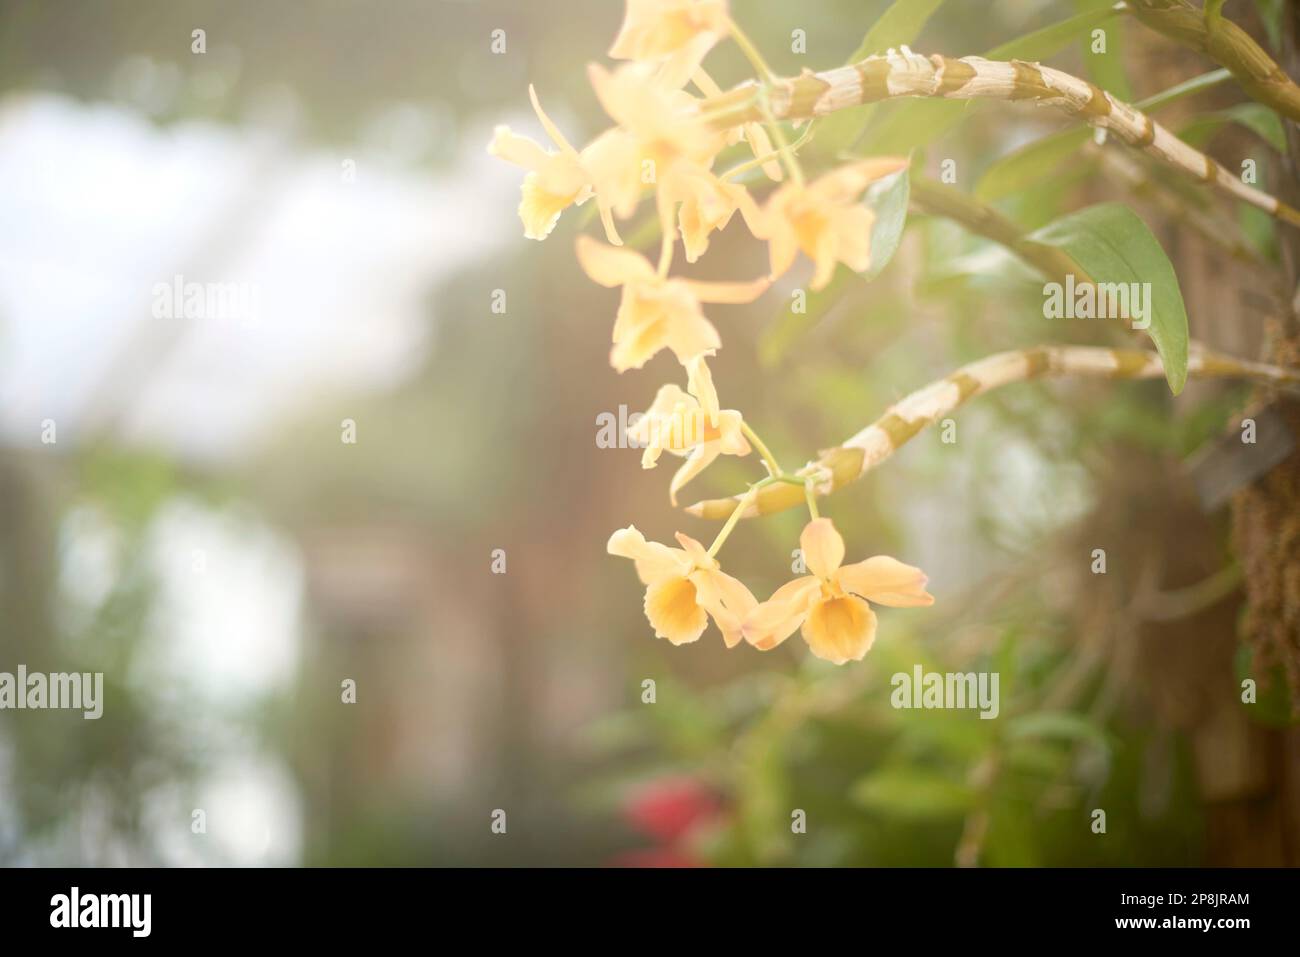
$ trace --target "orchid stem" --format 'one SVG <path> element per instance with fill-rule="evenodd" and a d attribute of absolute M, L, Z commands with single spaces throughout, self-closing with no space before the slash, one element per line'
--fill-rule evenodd
<path fill-rule="evenodd" d="M 760 490 L 775 483 L 785 483 L 802 484 L 809 490 L 808 481 L 785 474 L 767 446 L 748 423 L 742 420 L 741 427 L 743 433 L 759 452 L 770 475 L 755 483 L 740 497 L 723 527 L 708 550 L 709 556 L 714 558 L 746 510 L 755 500 Z M 816 507 L 810 498 L 810 507 L 815 512 Z"/>
<path fill-rule="evenodd" d="M 781 478 L 784 473 L 774 456 L 766 445 L 753 429 L 746 421 L 742 420 L 741 425 L 742 432 L 757 450 L 762 458 L 771 478 Z"/>
<path fill-rule="evenodd" d="M 732 38 L 758 74 L 762 85 L 759 91 L 759 105 L 765 126 L 777 144 L 777 151 L 790 176 L 801 187 L 804 183 L 803 172 L 796 158 L 790 150 L 789 144 L 784 132 L 774 118 L 768 104 L 768 86 L 776 79 L 776 75 L 771 69 L 756 46 L 738 25 L 733 22 L 731 26 Z"/>
<path fill-rule="evenodd" d="M 673 204 L 669 203 L 665 209 L 665 205 L 661 200 L 658 209 L 659 214 L 661 233 L 661 248 L 657 271 L 659 278 L 666 278 L 670 270 L 675 248 L 675 233 L 673 219 Z"/>
<path fill-rule="evenodd" d="M 700 104 L 701 113 L 714 128 L 729 129 L 759 120 L 769 124 L 813 119 L 868 103 L 913 96 L 958 100 L 982 98 L 1047 105 L 1079 118 L 1157 160 L 1295 227 L 1300 227 L 1300 211 L 1249 184 L 1135 108 L 1082 79 L 1041 64 L 1017 60 L 992 60 L 980 57 L 924 56 L 910 52 L 870 56 L 847 68 L 802 73 L 794 77 L 771 77 L 756 86 L 750 82 Z M 1286 96 L 1300 97 L 1300 89 L 1269 62 L 1273 69 L 1266 77 L 1249 76 L 1234 68 L 1234 74 L 1247 90 L 1279 109 Z M 1184 9 L 1165 0 L 1130 0 L 1127 6 L 1140 17 L 1158 5 Z M 1242 32 L 1240 45 L 1250 44 L 1257 69 L 1266 55 Z M 1237 29 L 1224 19 L 1220 32 Z M 1300 104 L 1284 115 L 1300 115 Z M 1204 29 L 1204 22 L 1198 15 L 1195 24 Z"/>
<path fill-rule="evenodd" d="M 788 173 L 799 187 L 803 186 L 805 181 L 802 169 L 797 157 L 792 150 L 783 130 L 778 123 L 771 119 L 766 88 L 760 92 L 760 104 L 764 113 L 767 118 L 764 124 L 777 144 L 776 152 L 779 154 Z"/>
<path fill-rule="evenodd" d="M 800 483 L 816 469 L 830 472 L 830 480 L 818 483 L 827 495 L 866 475 L 929 426 L 942 420 L 969 400 L 1013 383 L 1062 376 L 1099 377 L 1114 380 L 1154 379 L 1167 376 L 1162 358 L 1154 351 L 1067 345 L 1044 345 L 994 354 L 969 364 L 894 403 L 880 418 L 793 475 L 778 475 L 771 483 Z M 1244 360 L 1198 347 L 1188 357 L 1186 372 L 1190 378 L 1242 378 L 1289 391 L 1300 391 L 1300 370 Z M 685 508 L 688 514 L 717 521 L 732 513 L 736 496 L 699 502 Z M 775 490 L 759 497 L 755 514 L 772 514 L 798 505 L 797 497 L 778 495 Z"/>
<path fill-rule="evenodd" d="M 760 157 L 755 157 L 724 172 L 720 178 L 724 180 L 728 180 L 758 166 L 762 165 L 774 159 L 782 159 L 785 150 L 778 148 Z M 794 155 L 812 136 L 813 124 L 809 123 L 799 137 L 785 149 Z"/>
<path fill-rule="evenodd" d="M 661 278 L 667 278 L 670 269 L 674 250 L 674 239 L 671 232 L 664 231 L 661 243 L 661 251 L 657 271 L 657 275 Z"/>
<path fill-rule="evenodd" d="M 774 480 L 770 476 L 751 486 L 747 492 L 741 497 L 732 513 L 709 548 L 708 553 L 709 557 L 715 557 L 739 521 L 744 511 L 754 500 L 759 490 Z"/>
<path fill-rule="evenodd" d="M 808 507 L 811 519 L 816 520 L 820 518 L 819 511 L 816 502 L 816 495 L 811 478 L 805 480 L 803 484 Z"/>
<path fill-rule="evenodd" d="M 731 37 L 759 75 L 764 84 L 774 79 L 776 75 L 768 65 L 757 47 L 739 26 L 733 21 L 731 25 Z"/>

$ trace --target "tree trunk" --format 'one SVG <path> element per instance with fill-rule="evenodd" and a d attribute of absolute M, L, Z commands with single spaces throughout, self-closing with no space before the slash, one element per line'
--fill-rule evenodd
<path fill-rule="evenodd" d="M 1299 450 L 1254 483 L 1236 494 L 1232 503 L 1234 545 L 1244 573 L 1246 607 L 1242 622 L 1242 638 L 1253 651 L 1252 673 L 1266 693 L 1268 679 L 1286 682 L 1292 703 L 1300 702 L 1300 454 Z M 1259 755 L 1260 778 L 1256 784 L 1211 807 L 1211 862 L 1247 865 L 1300 865 L 1300 726 L 1274 730 L 1253 723 L 1247 726 L 1250 747 Z M 1296 295 L 1300 278 L 1300 231 L 1284 226 L 1279 231 L 1283 286 L 1280 309 L 1266 329 L 1262 358 L 1293 367 L 1300 365 L 1300 323 Z M 1293 203 L 1300 195 L 1300 128 L 1285 119 L 1288 151 L 1276 178 L 1275 194 Z M 1300 76 L 1300 0 L 1287 0 L 1283 15 L 1280 64 L 1291 77 Z M 1281 397 L 1277 406 L 1300 447 L 1300 405 Z M 1259 404 L 1272 397 L 1258 396 Z"/>

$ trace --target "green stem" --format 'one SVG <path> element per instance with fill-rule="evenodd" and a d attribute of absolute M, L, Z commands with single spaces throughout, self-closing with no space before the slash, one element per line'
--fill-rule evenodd
<path fill-rule="evenodd" d="M 784 473 L 774 456 L 763 441 L 746 421 L 742 420 L 741 425 L 742 432 L 758 451 L 763 460 L 771 478 L 781 478 Z"/>
<path fill-rule="evenodd" d="M 665 230 L 661 223 L 661 248 L 657 271 L 658 277 L 662 279 L 667 278 L 670 270 L 674 251 L 674 238 L 670 230 Z"/>
<path fill-rule="evenodd" d="M 1206 0 L 1204 7 L 1204 13 L 1207 29 L 1208 31 L 1212 32 L 1220 26 L 1222 22 L 1222 8 L 1227 0 Z"/>
<path fill-rule="evenodd" d="M 666 278 L 670 270 L 675 248 L 675 229 L 673 219 L 673 203 L 664 201 L 662 190 L 657 195 L 657 210 L 661 232 L 661 247 L 657 273 L 660 278 Z"/>
<path fill-rule="evenodd" d="M 805 181 L 802 169 L 797 157 L 793 152 L 782 128 L 772 117 L 768 104 L 767 91 L 764 87 L 760 94 L 760 105 L 765 117 L 764 125 L 777 144 L 777 150 L 789 174 L 798 186 L 802 187 Z"/>
<path fill-rule="evenodd" d="M 805 495 L 810 515 L 813 520 L 817 520 L 820 516 L 816 502 L 816 495 L 813 488 L 812 479 L 804 480 L 804 485 Z"/>
<path fill-rule="evenodd" d="M 772 482 L 773 478 L 769 476 L 751 486 L 745 495 L 741 497 L 732 513 L 718 534 L 708 550 L 708 555 L 714 558 L 739 521 L 743 512 L 754 500 L 759 490 Z"/>
<path fill-rule="evenodd" d="M 1300 88 L 1267 52 L 1244 30 L 1222 13 L 1223 2 L 1210 2 L 1203 9 L 1185 0 L 1127 0 L 1126 9 L 1146 26 L 1226 67 L 1248 95 L 1295 122 L 1300 122 Z"/>
<path fill-rule="evenodd" d="M 758 74 L 762 85 L 759 91 L 759 104 L 763 119 L 764 125 L 777 144 L 779 154 L 789 174 L 799 186 L 803 186 L 804 180 L 802 170 L 797 160 L 790 151 L 790 147 L 784 132 L 773 118 L 768 105 L 767 95 L 770 83 L 776 79 L 776 75 L 771 69 L 756 46 L 738 25 L 733 22 L 731 26 L 732 38 Z"/>
<path fill-rule="evenodd" d="M 728 180 L 749 170 L 762 165 L 773 159 L 782 159 L 784 150 L 778 148 L 760 157 L 755 157 L 728 170 L 719 177 L 723 180 Z M 814 124 L 810 122 L 805 128 L 800 137 L 790 144 L 787 148 L 793 155 L 810 140 Z"/>
<path fill-rule="evenodd" d="M 732 21 L 731 28 L 732 38 L 759 75 L 760 79 L 766 83 L 775 78 L 775 74 L 768 65 L 757 47 L 737 24 Z"/>

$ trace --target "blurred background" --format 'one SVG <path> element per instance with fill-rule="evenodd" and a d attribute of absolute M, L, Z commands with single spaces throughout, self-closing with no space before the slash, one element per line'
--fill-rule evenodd
<path fill-rule="evenodd" d="M 495 123 L 545 139 L 528 105 L 528 83 L 575 143 L 606 128 L 584 67 L 603 58 L 622 18 L 622 3 L 315 0 L 311 3 L 13 0 L 0 11 L 0 671 L 103 671 L 106 704 L 98 722 L 73 711 L 0 712 L 0 862 L 8 865 L 451 864 L 1121 865 L 1300 862 L 1300 750 L 1285 672 L 1297 682 L 1295 606 L 1252 620 L 1242 584 L 1280 529 L 1251 541 L 1242 501 L 1207 512 L 1191 492 L 1184 462 L 1259 400 L 1243 385 L 1194 383 L 1175 401 L 1161 382 L 1014 385 L 959 412 L 956 443 L 925 433 L 877 472 L 824 503 L 857 558 L 884 551 L 928 570 L 933 608 L 881 614 L 880 638 L 865 661 L 838 669 L 811 658 L 797 637 L 771 653 L 724 649 L 716 631 L 681 649 L 654 639 L 631 567 L 604 554 L 608 533 L 631 522 L 658 541 L 680 530 L 709 542 L 715 529 L 668 507 L 668 470 L 641 471 L 639 450 L 598 447 L 601 414 L 640 411 L 678 371 L 669 354 L 620 377 L 606 361 L 617 295 L 584 280 L 572 252 L 591 210 L 568 211 L 547 243 L 525 241 L 515 211 L 522 172 L 485 155 Z M 1123 342 L 1096 322 L 1042 319 L 1042 279 L 1004 250 L 943 219 L 916 214 L 890 266 L 872 283 L 845 273 L 801 315 L 787 308 L 806 262 L 753 306 L 712 308 L 725 345 L 713 368 L 725 406 L 741 409 L 788 466 L 850 436 L 898 398 L 976 357 L 1033 342 Z M 1176 264 L 1196 337 L 1240 356 L 1264 354 L 1285 257 L 1271 223 L 1179 184 L 1134 194 L 1085 145 L 995 202 L 1026 230 L 1105 198 L 1134 204 Z M 857 152 L 915 152 L 914 171 L 932 177 L 952 158 L 965 193 L 1000 156 L 1068 124 L 1055 112 L 984 102 L 945 117 L 913 100 L 876 109 Z M 880 0 L 733 0 L 733 13 L 781 73 L 842 64 L 888 4 Z M 1124 17 L 1111 17 L 1105 55 L 1090 54 L 1088 29 L 1067 30 L 1040 57 L 1137 100 L 1215 67 Z M 1067 0 L 948 0 L 912 46 L 953 56 L 978 53 L 1105 5 Z M 1243 97 L 1229 82 L 1162 112 L 1230 167 L 1250 155 L 1275 187 L 1287 176 L 1279 138 L 1226 115 Z M 890 708 L 890 675 L 924 668 L 1000 673 L 1001 716 Z M 740 527 L 722 558 L 761 598 L 787 579 L 803 518 L 794 512 Z M 765 252 L 736 221 L 692 273 L 746 279 L 765 270 Z M 757 460 L 726 459 L 686 490 L 685 501 L 731 493 L 760 474 Z M 1279 43 L 1277 4 L 1228 7 L 1264 43 Z M 224 308 L 195 312 L 168 292 L 192 282 L 231 291 Z M 707 61 L 724 87 L 747 78 L 744 61 L 725 43 Z M 1260 681 L 1260 703 L 1240 703 L 1241 677 Z M 1214 233 L 1240 240 L 1240 256 L 1226 261 Z M 1193 230 L 1170 208 L 1218 225 Z"/>

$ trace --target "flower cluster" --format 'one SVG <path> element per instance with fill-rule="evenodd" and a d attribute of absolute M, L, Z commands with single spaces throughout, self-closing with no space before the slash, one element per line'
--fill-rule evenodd
<path fill-rule="evenodd" d="M 739 411 L 721 408 L 707 361 L 722 346 L 720 333 L 704 313 L 704 304 L 752 302 L 793 265 L 801 251 L 813 264 L 812 290 L 826 287 L 839 263 L 861 272 L 870 266 L 873 213 L 861 198 L 871 184 L 904 168 L 907 160 L 893 157 L 848 161 L 809 181 L 796 155 L 808 132 L 792 145 L 776 122 L 727 125 L 726 111 L 709 106 L 722 92 L 701 66 L 715 44 L 732 37 L 760 74 L 752 92 L 761 106 L 770 74 L 761 56 L 731 19 L 726 0 L 627 0 L 623 25 L 608 55 L 624 62 L 613 70 L 591 63 L 589 80 L 612 125 L 581 149 L 574 148 L 543 110 L 535 90 L 529 89 L 532 105 L 553 149 L 498 126 L 488 152 L 526 169 L 519 211 L 526 237 L 541 240 L 551 234 L 565 208 L 594 200 L 607 242 L 580 235 L 575 246 L 579 264 L 592 282 L 622 291 L 612 333 L 611 365 L 619 372 L 641 368 L 660 351 L 669 350 L 687 372 L 687 387 L 662 385 L 648 411 L 629 427 L 629 436 L 644 448 L 643 467 L 653 468 L 664 452 L 685 459 L 670 482 L 670 499 L 720 455 L 746 456 L 757 447 L 769 474 L 751 487 L 710 549 L 678 532 L 679 549 L 649 541 L 632 525 L 609 538 L 608 552 L 633 560 L 645 588 L 645 612 L 657 635 L 677 645 L 698 640 L 712 618 L 729 648 L 743 641 L 766 651 L 800 628 L 814 655 L 839 664 L 863 657 L 874 639 L 875 617 L 868 603 L 907 606 L 931 603 L 921 571 L 881 555 L 843 568 L 844 542 L 829 520 L 818 516 L 813 485 L 783 471 Z M 778 481 L 805 484 L 812 519 L 801 537 L 809 576 L 792 581 L 760 604 L 745 585 L 722 571 L 715 556 L 758 488 Z M 671 273 L 679 237 L 686 261 L 694 263 L 707 251 L 712 233 L 726 227 L 738 211 L 751 235 L 768 245 L 770 274 L 746 282 L 689 280 Z M 657 263 L 624 246 L 618 223 L 632 217 L 645 198 L 652 198 L 661 241 Z M 743 142 L 754 156 L 720 175 L 713 170 L 720 153 Z M 754 169 L 776 186 L 761 204 L 737 177 Z"/>

